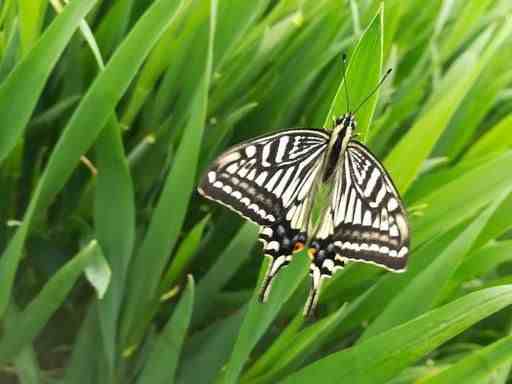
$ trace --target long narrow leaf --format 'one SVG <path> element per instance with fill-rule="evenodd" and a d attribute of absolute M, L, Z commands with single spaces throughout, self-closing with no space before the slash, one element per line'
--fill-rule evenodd
<path fill-rule="evenodd" d="M 2 138 L 0 142 L 0 164 L 6 158 L 21 136 L 29 120 L 38 99 L 49 76 L 59 57 L 68 43 L 80 22 L 95 4 L 97 0 L 85 0 L 71 3 L 55 20 L 35 46 L 25 58 L 6 79 L 0 87 L 0 116 L 2 116 Z"/>
<path fill-rule="evenodd" d="M 310 383 L 320 381 L 324 383 L 332 383 L 349 382 L 355 384 L 379 384 L 387 382 L 406 367 L 443 343 L 452 338 L 480 320 L 512 304 L 512 286 L 501 286 L 480 291 L 467 295 L 460 299 L 435 310 L 429 312 L 409 322 L 373 337 L 358 345 L 349 349 L 335 353 L 308 366 L 287 378 L 283 383 L 290 384 Z"/>
<path fill-rule="evenodd" d="M 51 316 L 59 307 L 66 298 L 76 281 L 83 271 L 96 257 L 100 257 L 100 249 L 94 239 L 69 262 L 57 272 L 53 278 L 46 284 L 36 298 L 19 314 L 19 318 L 11 328 L 6 330 L 0 343 L 0 362 L 6 362 L 16 357 L 23 347 L 31 343 Z"/>
<path fill-rule="evenodd" d="M 202 38 L 204 50 L 195 50 L 199 53 L 198 61 L 202 74 L 196 86 L 196 90 L 189 109 L 189 120 L 182 139 L 172 168 L 168 175 L 159 201 L 154 213 L 148 230 L 140 249 L 135 258 L 131 273 L 131 284 L 129 288 L 123 323 L 122 337 L 125 343 L 129 343 L 128 338 L 133 337 L 132 341 L 138 340 L 142 319 L 146 318 L 144 313 L 151 306 L 158 287 L 158 278 L 162 273 L 170 253 L 176 242 L 185 217 L 186 211 L 194 186 L 204 125 L 206 118 L 208 89 L 211 77 L 213 44 L 215 31 L 217 1 L 212 0 L 210 4 L 210 13 L 209 24 L 202 28 Z M 146 276 L 156 277 L 147 281 Z"/>
<path fill-rule="evenodd" d="M 190 321 L 193 308 L 194 288 L 194 283 L 193 278 L 189 276 L 187 286 L 174 313 L 158 338 L 149 356 L 137 383 L 142 384 L 174 383 L 176 370 L 181 353 L 182 345 L 186 335 Z"/>
<path fill-rule="evenodd" d="M 11 240 L 0 261 L 0 274 L 2 278 L 0 285 L 0 315 L 4 312 L 9 299 L 16 270 L 20 259 L 23 246 L 32 219 L 35 212 L 49 205 L 56 194 L 63 186 L 80 160 L 80 156 L 91 146 L 110 116 L 115 106 L 125 91 L 151 48 L 171 21 L 175 11 L 173 0 L 158 0 L 143 16 L 103 71 L 96 79 L 70 120 L 54 149 L 44 173 L 33 195 L 24 217 L 23 223 Z M 139 54 L 135 59 L 132 53 L 134 49 L 138 49 Z M 11 111 L 5 115 L 12 116 Z M 8 102 L 1 105 L 12 105 Z"/>

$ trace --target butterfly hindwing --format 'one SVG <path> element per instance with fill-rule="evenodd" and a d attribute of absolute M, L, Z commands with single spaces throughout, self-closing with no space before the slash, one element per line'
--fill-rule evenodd
<path fill-rule="evenodd" d="M 331 201 L 331 219 L 332 233 L 324 231 L 318 235 L 333 244 L 337 259 L 350 260 L 371 263 L 396 272 L 404 271 L 409 251 L 409 234 L 406 213 L 398 192 L 385 169 L 366 147 L 357 141 L 351 140 L 348 145 L 343 163 L 343 169 L 336 178 Z"/>
<path fill-rule="evenodd" d="M 343 159 L 334 176 L 330 204 L 325 211 L 318 231 L 310 246 L 312 288 L 305 309 L 305 314 L 310 315 L 316 305 L 322 281 L 330 277 L 348 261 L 364 262 L 374 264 L 395 272 L 405 271 L 409 249 L 409 234 L 406 213 L 398 192 L 384 168 L 364 145 L 354 140 L 350 140 L 343 155 Z"/>
<path fill-rule="evenodd" d="M 291 130 L 261 137 L 238 145 L 223 153 L 206 172 L 198 188 L 201 194 L 230 208 L 241 215 L 261 226 L 260 239 L 264 245 L 264 254 L 272 259 L 260 295 L 261 300 L 266 301 L 272 280 L 280 269 L 290 263 L 293 251 L 298 251 L 306 242 L 306 234 L 309 215 L 310 192 L 321 169 L 323 156 L 330 136 L 321 130 Z"/>

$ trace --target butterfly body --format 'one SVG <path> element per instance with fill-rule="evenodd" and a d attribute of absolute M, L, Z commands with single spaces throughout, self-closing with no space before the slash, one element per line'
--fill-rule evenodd
<path fill-rule="evenodd" d="M 348 113 L 339 118 L 337 118 L 335 122 L 335 126 L 330 137 L 328 150 L 326 154 L 324 172 L 323 170 L 322 180 L 325 184 L 333 175 L 340 158 L 346 149 L 348 144 L 352 137 L 352 133 L 355 128 L 356 122 L 355 118 L 352 113 Z"/>
<path fill-rule="evenodd" d="M 312 287 L 305 309 L 305 314 L 311 314 L 317 302 L 322 280 L 330 277 L 349 261 L 367 262 L 398 272 L 404 270 L 407 259 L 409 243 L 409 232 L 405 210 L 398 193 L 385 169 L 364 145 L 352 138 L 357 121 L 351 112 L 337 119 L 331 132 L 315 129 L 300 129 L 288 130 L 260 137 L 235 146 L 223 153 L 206 172 L 197 189 L 204 196 L 228 207 L 261 227 L 259 239 L 263 242 L 264 255 L 271 259 L 260 293 L 260 301 L 267 301 L 273 279 L 281 269 L 290 263 L 294 254 L 308 246 Z M 329 202 L 321 214 L 319 225 L 313 225 L 311 218 L 317 190 L 320 186 L 327 187 L 330 191 Z"/>

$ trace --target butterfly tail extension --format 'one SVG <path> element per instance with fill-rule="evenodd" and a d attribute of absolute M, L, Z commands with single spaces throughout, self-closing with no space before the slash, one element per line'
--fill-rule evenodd
<path fill-rule="evenodd" d="M 260 302 L 263 303 L 267 302 L 271 289 L 273 281 L 276 275 L 276 273 L 272 274 L 274 262 L 274 260 L 272 257 L 268 257 L 270 258 L 265 276 L 262 283 L 261 282 L 261 286 L 258 297 Z"/>
<path fill-rule="evenodd" d="M 310 274 L 312 278 L 311 281 L 311 287 L 304 309 L 303 313 L 305 318 L 311 318 L 315 311 L 319 299 L 321 288 L 324 278 L 320 273 L 320 272 L 317 268 L 312 269 Z"/>
<path fill-rule="evenodd" d="M 276 257 L 273 255 L 265 254 L 265 256 L 269 257 L 271 260 L 269 264 L 259 292 L 259 301 L 264 304 L 268 299 L 274 279 L 277 275 L 281 268 L 286 267 L 290 263 L 292 255 L 280 255 Z"/>

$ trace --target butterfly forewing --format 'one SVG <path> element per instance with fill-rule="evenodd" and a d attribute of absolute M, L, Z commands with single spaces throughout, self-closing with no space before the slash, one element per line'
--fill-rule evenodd
<path fill-rule="evenodd" d="M 291 256 L 297 243 L 305 244 L 311 195 L 310 193 L 322 167 L 322 161 L 329 138 L 328 134 L 319 130 L 291 130 L 265 136 L 235 146 L 220 156 L 206 172 L 199 186 L 199 192 L 208 198 L 221 203 L 261 226 L 260 239 L 264 244 L 264 253 L 272 259 L 263 286 L 260 298 L 266 301 L 272 279 L 280 269 L 291 261 Z"/>

